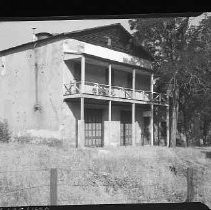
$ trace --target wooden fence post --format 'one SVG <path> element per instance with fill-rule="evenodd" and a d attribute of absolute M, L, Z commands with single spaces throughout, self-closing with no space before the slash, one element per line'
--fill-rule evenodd
<path fill-rule="evenodd" d="M 194 198 L 194 193 L 193 178 L 193 168 L 187 168 L 187 195 L 186 202 L 192 202 Z"/>
<path fill-rule="evenodd" d="M 51 168 L 50 171 L 50 205 L 57 205 L 57 169 L 55 168 Z"/>

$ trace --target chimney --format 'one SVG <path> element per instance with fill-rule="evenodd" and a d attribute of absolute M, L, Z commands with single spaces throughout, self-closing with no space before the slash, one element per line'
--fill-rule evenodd
<path fill-rule="evenodd" d="M 33 32 L 32 41 L 35 42 L 33 41 L 37 41 L 37 36 L 36 38 L 35 32 L 36 28 L 34 27 L 32 28 Z"/>
<path fill-rule="evenodd" d="M 111 45 L 111 38 L 107 36 L 105 36 L 107 45 L 108 46 L 110 47 Z"/>

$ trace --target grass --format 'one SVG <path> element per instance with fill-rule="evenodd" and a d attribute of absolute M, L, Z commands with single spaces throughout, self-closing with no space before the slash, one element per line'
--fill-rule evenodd
<path fill-rule="evenodd" d="M 0 143 L 0 205 L 1 206 L 34 205 L 49 205 L 49 186 L 50 168 L 58 168 L 58 204 L 88 204 L 111 203 L 132 203 L 155 202 L 184 202 L 186 198 L 186 169 L 190 166 L 194 168 L 195 201 L 200 201 L 211 207 L 211 170 L 211 159 L 206 158 L 204 153 L 205 149 L 197 148 L 174 148 L 176 149 L 161 147 L 123 147 L 104 149 L 67 149 L 59 146 L 43 143 L 29 144 L 27 139 L 26 142 L 11 142 L 7 144 Z M 5 192 L 13 192 L 6 195 Z M 6 170 L 8 173 L 1 173 Z M 211 147 L 206 149 L 211 151 Z"/>

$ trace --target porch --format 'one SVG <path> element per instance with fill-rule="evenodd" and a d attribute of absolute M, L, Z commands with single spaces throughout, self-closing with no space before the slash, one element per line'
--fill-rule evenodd
<path fill-rule="evenodd" d="M 95 57 L 85 54 L 78 54 L 70 53 L 64 58 L 65 65 L 63 77 L 63 95 L 64 101 L 68 101 L 70 102 L 77 101 L 79 110 L 79 117 L 77 120 L 77 146 L 82 147 L 92 145 L 94 144 L 89 142 L 95 141 L 95 146 L 122 145 L 120 143 L 121 141 L 123 145 L 136 145 L 143 140 L 143 121 L 142 117 L 138 116 L 141 112 L 146 119 L 148 133 L 147 141 L 150 145 L 154 145 L 153 136 L 153 128 L 154 124 L 153 119 L 153 114 L 154 106 L 162 106 L 166 107 L 168 112 L 168 99 L 165 94 L 157 93 L 153 91 L 154 80 L 152 71 L 143 68 L 134 64 L 127 64 L 103 59 L 95 56 Z M 98 106 L 104 106 L 104 110 L 108 110 L 105 117 L 102 125 L 102 114 Z M 114 120 L 113 118 L 114 114 L 120 111 L 128 111 L 121 114 L 119 112 L 119 120 Z M 114 107 L 118 105 L 120 107 L 127 106 L 127 110 L 117 109 L 114 112 Z M 87 103 L 94 105 L 94 110 L 88 110 Z M 147 110 L 142 113 L 143 109 L 140 113 L 140 107 L 147 107 Z M 120 142 L 120 132 L 121 131 L 122 139 Z M 167 133 L 167 139 L 169 139 L 169 133 Z M 138 123 L 139 127 L 137 124 L 138 120 L 142 121 Z M 94 127 L 92 123 L 96 123 Z M 88 125 L 90 122 L 92 125 Z M 91 126 L 91 131 L 89 126 Z"/>
<path fill-rule="evenodd" d="M 153 73 L 147 70 L 134 65 L 121 63 L 117 63 L 113 61 L 108 61 L 100 58 L 92 57 L 88 55 L 73 55 L 68 54 L 65 61 L 66 67 L 64 71 L 63 89 L 63 93 L 64 99 L 85 97 L 89 98 L 105 100 L 117 101 L 134 103 L 145 104 L 152 104 L 159 105 L 168 106 L 168 99 L 166 94 L 154 92 L 153 89 Z"/>
<path fill-rule="evenodd" d="M 113 101 L 113 102 L 88 98 L 76 98 L 72 99 L 66 99 L 66 102 L 73 113 L 74 111 L 75 118 L 69 126 L 75 127 L 76 131 L 76 147 L 98 147 L 121 146 L 148 145 L 152 144 L 150 135 L 151 129 L 151 124 L 150 105 L 146 104 L 141 104 L 131 105 L 131 103 L 125 102 L 125 103 Z M 74 128 L 69 128 L 72 130 Z"/>
<path fill-rule="evenodd" d="M 127 102 L 114 101 L 106 100 L 101 100 L 90 98 L 86 98 L 83 97 L 79 98 L 66 99 L 65 101 L 73 114 L 75 118 L 71 120 L 69 126 L 71 130 L 76 129 L 75 135 L 76 143 L 76 147 L 98 147 L 121 146 L 131 146 L 154 145 L 155 141 L 153 134 L 154 133 L 153 126 L 153 112 L 152 108 L 150 104 L 138 104 Z"/>

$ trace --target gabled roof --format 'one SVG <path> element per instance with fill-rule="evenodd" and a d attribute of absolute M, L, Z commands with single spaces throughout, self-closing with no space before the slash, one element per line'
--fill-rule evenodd
<path fill-rule="evenodd" d="M 93 39 L 91 36 L 95 34 L 99 33 L 103 31 L 107 31 L 115 29 L 120 31 L 121 32 L 121 36 L 124 36 L 124 39 L 125 45 L 120 47 L 121 48 L 115 47 L 114 46 L 114 50 L 126 52 L 126 53 L 139 57 L 152 61 L 154 59 L 153 58 L 148 51 L 144 49 L 144 47 L 135 43 L 133 37 L 120 23 L 115 23 L 117 24 L 112 24 L 104 26 L 101 26 L 79 30 L 68 32 L 56 34 L 51 34 L 46 32 L 42 32 L 38 34 L 48 34 L 49 36 L 48 38 L 42 39 L 32 42 L 30 42 L 14 47 L 4 50 L 0 51 L 0 55 L 4 54 L 9 53 L 10 50 L 14 50 L 22 47 L 33 46 L 38 44 L 42 44 L 49 41 L 56 39 L 71 38 L 78 39 L 78 40 L 90 43 L 97 45 L 101 45 L 102 47 L 102 43 L 99 42 L 99 40 Z M 108 47 L 105 45 L 103 45 L 103 47 Z M 116 33 L 115 36 L 119 36 Z"/>

